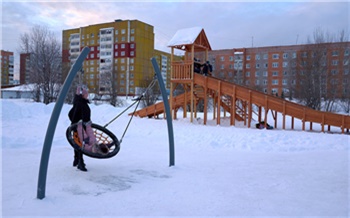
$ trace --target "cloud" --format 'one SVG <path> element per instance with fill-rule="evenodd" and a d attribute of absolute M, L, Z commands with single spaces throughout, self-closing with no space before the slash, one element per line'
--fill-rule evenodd
<path fill-rule="evenodd" d="M 16 51 L 20 35 L 30 30 L 32 26 L 36 24 L 48 26 L 50 30 L 54 31 L 60 41 L 63 30 L 101 23 L 111 22 L 116 19 L 131 20 L 136 19 L 154 26 L 156 49 L 171 51 L 166 45 L 178 29 L 198 26 L 203 27 L 213 49 L 226 49 L 257 46 L 265 46 L 292 45 L 297 42 L 302 43 L 306 41 L 307 36 L 311 36 L 316 28 L 320 27 L 334 34 L 344 29 L 349 35 L 349 2 L 319 2 L 313 1 L 303 2 L 299 1 L 285 2 L 210 2 L 188 1 L 184 2 L 162 1 L 151 2 L 139 1 L 122 2 L 118 1 L 56 1 L 46 2 L 41 1 L 29 2 L 2 2 L 2 49 Z"/>

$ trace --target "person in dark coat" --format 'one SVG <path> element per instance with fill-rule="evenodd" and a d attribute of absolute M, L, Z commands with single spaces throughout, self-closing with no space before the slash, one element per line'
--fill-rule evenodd
<path fill-rule="evenodd" d="M 91 124 L 90 116 L 91 118 L 91 111 L 89 105 L 88 95 L 88 91 L 86 87 L 84 86 L 78 86 L 76 91 L 76 95 L 74 96 L 73 105 L 73 106 L 69 112 L 68 116 L 72 124 L 80 122 L 88 123 L 90 122 Z M 74 159 L 73 164 L 74 168 L 75 166 L 82 171 L 87 171 L 84 161 L 83 157 L 83 153 L 80 150 L 74 149 Z"/>
<path fill-rule="evenodd" d="M 212 69 L 212 65 L 208 62 L 210 61 L 205 61 L 207 62 L 202 65 L 203 66 L 202 71 L 204 76 L 207 76 L 208 74 L 211 75 Z"/>
<path fill-rule="evenodd" d="M 195 73 L 199 73 L 200 75 L 201 71 L 201 66 L 203 65 L 200 64 L 200 60 L 199 60 L 195 58 L 194 59 L 194 71 Z"/>

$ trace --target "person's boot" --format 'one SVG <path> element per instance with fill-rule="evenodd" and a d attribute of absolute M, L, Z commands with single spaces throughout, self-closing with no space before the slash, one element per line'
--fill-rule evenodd
<path fill-rule="evenodd" d="M 74 157 L 73 166 L 74 167 L 76 167 L 78 164 L 78 158 Z"/>
<path fill-rule="evenodd" d="M 78 163 L 77 168 L 82 171 L 87 171 L 87 169 L 86 169 L 83 157 L 83 154 L 80 152 L 79 151 L 77 156 L 78 158 Z"/>
<path fill-rule="evenodd" d="M 78 155 L 79 155 L 77 151 L 75 149 L 74 151 L 74 156 L 73 167 L 76 167 L 78 165 L 79 159 Z"/>
<path fill-rule="evenodd" d="M 79 161 L 78 165 L 77 166 L 78 169 L 85 172 L 87 171 L 87 167 L 86 169 L 85 165 L 83 161 Z"/>

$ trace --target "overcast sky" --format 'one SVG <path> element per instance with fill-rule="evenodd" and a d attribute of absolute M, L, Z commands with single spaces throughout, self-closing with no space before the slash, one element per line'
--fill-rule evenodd
<path fill-rule="evenodd" d="M 126 2 L 116 1 L 14 1 L 2 0 L 1 9 L 2 13 L 1 20 L 2 28 L 1 49 L 15 52 L 15 65 L 19 65 L 19 41 L 20 35 L 31 30 L 34 25 L 38 24 L 47 27 L 56 34 L 60 42 L 62 37 L 62 30 L 81 27 L 93 24 L 111 22 L 116 19 L 131 20 L 136 19 L 154 26 L 155 40 L 155 48 L 163 51 L 171 52 L 167 45 L 178 29 L 200 26 L 204 29 L 213 50 L 237 48 L 288 45 L 301 44 L 306 42 L 308 36 L 311 38 L 316 28 L 321 28 L 325 33 L 338 34 L 342 29 L 349 35 L 350 21 L 350 1 L 291 1 L 287 2 L 275 1 L 270 2 L 262 1 L 220 1 L 147 1 L 130 1 Z M 15 72 L 19 70 L 15 67 Z"/>

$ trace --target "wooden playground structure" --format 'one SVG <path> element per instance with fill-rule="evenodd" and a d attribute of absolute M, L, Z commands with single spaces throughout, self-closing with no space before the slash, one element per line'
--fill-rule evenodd
<path fill-rule="evenodd" d="M 282 129 L 286 129 L 286 118 L 291 117 L 291 129 L 294 129 L 295 118 L 301 120 L 302 124 L 302 130 L 305 132 L 307 123 L 309 123 L 309 130 L 313 130 L 313 123 L 320 124 L 322 132 L 331 131 L 331 126 L 340 128 L 342 133 L 349 133 L 350 125 L 350 116 L 327 112 L 317 111 L 309 108 L 283 99 L 213 77 L 194 73 L 194 52 L 205 52 L 206 61 L 208 58 L 208 52 L 212 49 L 203 29 L 194 28 L 178 31 L 169 43 L 169 47 L 171 47 L 171 79 L 169 103 L 173 120 L 177 118 L 177 111 L 183 107 L 183 117 L 187 118 L 187 107 L 190 111 L 190 119 L 191 123 L 197 115 L 196 107 L 201 100 L 204 102 L 204 126 L 207 122 L 207 117 L 208 99 L 212 98 L 213 106 L 213 117 L 216 121 L 217 125 L 220 125 L 221 115 L 223 110 L 225 115 L 230 113 L 230 125 L 235 125 L 236 120 L 243 122 L 246 127 L 250 128 L 254 113 L 258 117 L 256 122 L 265 121 L 266 126 L 268 122 L 268 115 L 269 110 L 272 114 L 274 128 L 277 128 L 277 123 L 278 113 L 282 113 Z M 165 114 L 165 110 L 163 101 L 134 112 L 134 115 L 141 117 L 156 117 L 161 114 Z M 174 61 L 174 49 L 179 49 L 185 52 L 185 59 L 181 61 Z M 174 97 L 174 91 L 178 85 L 182 85 L 184 89 L 184 93 Z"/>

